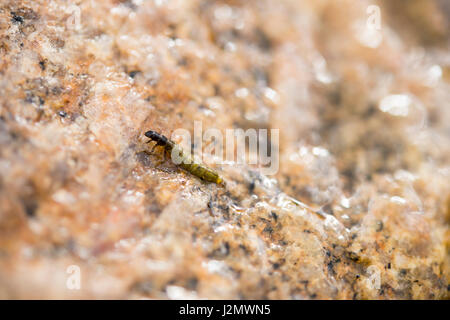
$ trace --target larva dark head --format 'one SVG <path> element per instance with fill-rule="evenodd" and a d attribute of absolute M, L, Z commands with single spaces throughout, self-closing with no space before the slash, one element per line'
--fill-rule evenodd
<path fill-rule="evenodd" d="M 152 140 L 156 140 L 157 142 L 161 136 L 157 132 L 150 130 L 145 133 L 145 136 L 151 139 Z"/>

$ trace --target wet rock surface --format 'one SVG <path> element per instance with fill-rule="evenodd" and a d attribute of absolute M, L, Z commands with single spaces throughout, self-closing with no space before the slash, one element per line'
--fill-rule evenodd
<path fill-rule="evenodd" d="M 138 1 L 1 1 L 0 14 L 0 298 L 129 298 L 300 299 L 448 299 L 450 195 L 450 102 L 449 8 L 444 1 L 412 1 L 380 2 L 381 24 L 375 31 L 367 27 L 369 1 Z M 194 121 L 201 121 L 204 128 L 280 129 L 278 173 L 267 177 L 251 166 L 211 165 L 226 179 L 226 187 L 205 183 L 166 160 L 161 163 L 157 155 L 148 155 L 144 132 L 151 129 L 169 136 L 177 127 L 193 131 Z M 71 290 L 68 281 L 73 265 L 80 269 L 81 289 Z"/>

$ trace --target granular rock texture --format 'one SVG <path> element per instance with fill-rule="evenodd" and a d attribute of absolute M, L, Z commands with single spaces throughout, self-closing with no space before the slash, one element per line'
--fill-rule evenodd
<path fill-rule="evenodd" d="M 400 1 L 293 1 L 289 0 L 171 1 L 157 0 L 56 1 L 0 1 L 0 299 L 39 298 L 282 299 L 448 299 L 450 195 L 450 50 L 450 8 L 445 1 L 416 0 Z M 274 176 L 263 175 L 253 165 L 211 164 L 226 180 L 226 187 L 205 183 L 155 155 L 148 155 L 144 131 L 154 130 L 169 136 L 177 128 L 193 131 L 194 121 L 201 121 L 203 128 L 281 129 L 279 141 L 269 141 L 279 148 L 279 170 Z M 72 276 L 81 275 L 78 291 Z"/>

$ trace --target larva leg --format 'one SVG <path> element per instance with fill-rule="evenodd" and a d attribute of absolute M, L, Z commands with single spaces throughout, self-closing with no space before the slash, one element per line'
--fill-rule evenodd
<path fill-rule="evenodd" d="M 163 147 L 164 147 L 164 146 L 157 143 L 156 143 L 148 153 L 149 154 L 153 155 L 154 153 L 154 151 L 158 146 Z"/>

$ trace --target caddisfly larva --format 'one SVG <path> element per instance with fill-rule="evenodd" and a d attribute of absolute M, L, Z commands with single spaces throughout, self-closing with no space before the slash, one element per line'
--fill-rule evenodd
<path fill-rule="evenodd" d="M 174 142 L 163 135 L 151 130 L 145 133 L 145 136 L 150 139 L 147 143 L 154 141 L 156 143 L 153 148 L 152 151 L 159 146 L 163 147 L 165 151 L 171 158 L 174 163 L 182 168 L 187 171 L 205 181 L 212 182 L 220 185 L 224 185 L 224 181 L 217 172 L 203 164 L 195 162 L 192 156 L 183 151 L 181 147 Z M 174 156 L 176 157 L 176 161 L 174 161 Z"/>

